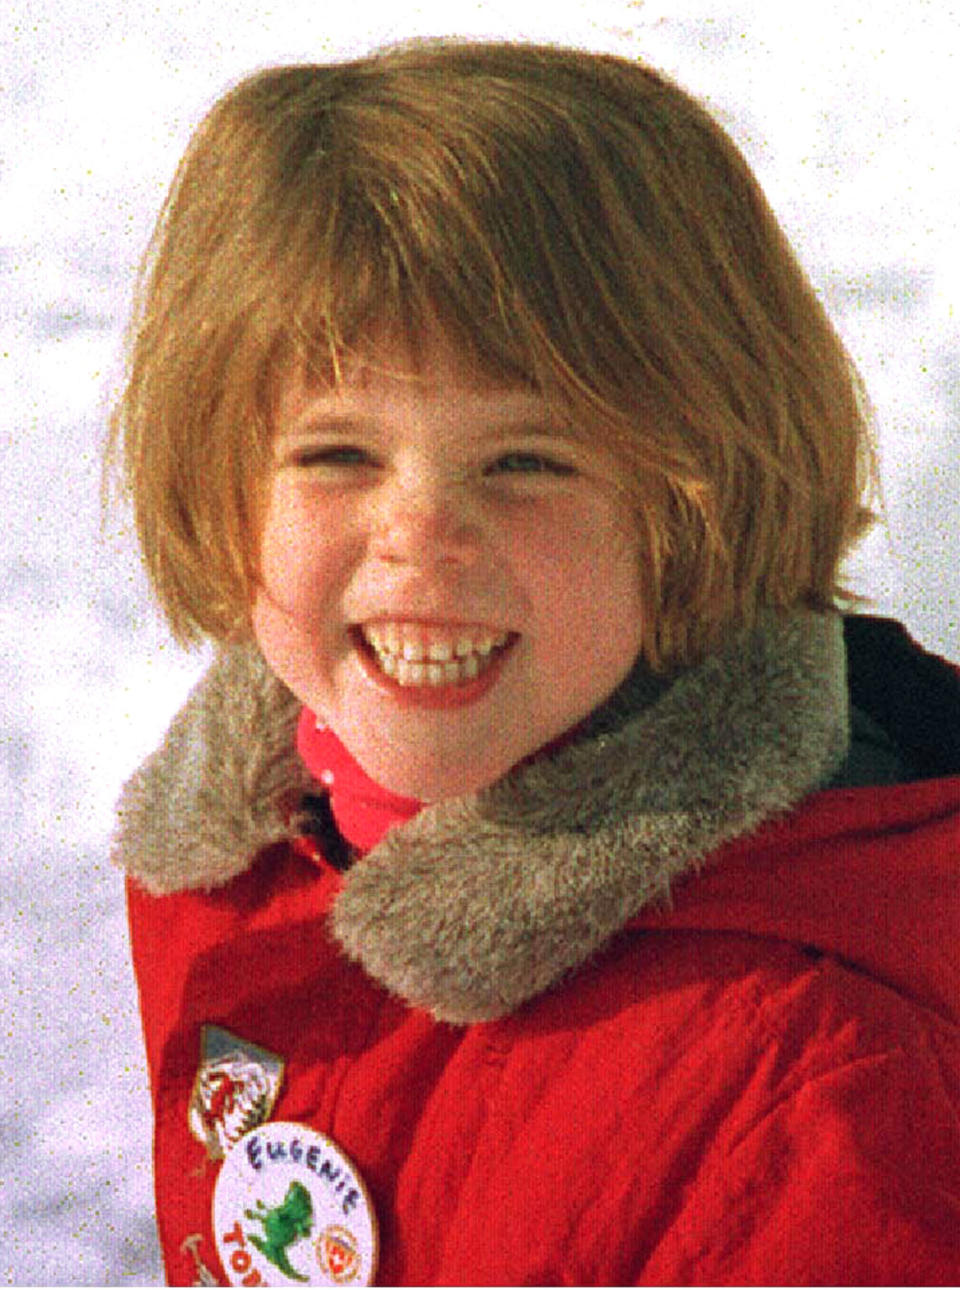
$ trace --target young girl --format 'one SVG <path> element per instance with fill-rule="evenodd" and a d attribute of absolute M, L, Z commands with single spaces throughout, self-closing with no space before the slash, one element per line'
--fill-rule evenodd
<path fill-rule="evenodd" d="M 351 63 L 265 70 L 228 93 L 199 128 L 173 185 L 145 276 L 118 428 L 147 568 L 175 633 L 222 643 L 211 669 L 122 797 L 115 856 L 128 872 L 130 920 L 155 1107 L 157 1217 L 170 1281 L 245 1284 L 952 1283 L 960 1268 L 960 683 L 891 622 L 840 614 L 839 562 L 866 525 L 871 463 L 861 394 L 849 361 L 741 156 L 707 112 L 662 75 L 629 61 L 554 48 L 444 43 L 395 48 Z"/>

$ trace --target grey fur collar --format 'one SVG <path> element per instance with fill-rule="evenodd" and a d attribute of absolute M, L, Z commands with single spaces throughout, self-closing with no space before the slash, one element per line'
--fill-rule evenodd
<path fill-rule="evenodd" d="M 578 740 L 513 772 L 480 794 L 432 805 L 387 837 L 349 872 L 333 913 L 333 931 L 346 952 L 389 990 L 442 1020 L 464 1023 L 506 1015 L 584 962 L 645 906 L 667 899 L 672 881 L 698 867 L 720 844 L 750 832 L 824 784 L 843 761 L 849 741 L 845 657 L 840 615 L 766 613 L 758 627 L 663 690 L 639 667 L 592 718 Z M 299 706 L 251 648 L 221 652 L 176 719 L 162 745 L 126 785 L 120 803 L 114 858 L 154 894 L 219 886 L 246 870 L 260 850 L 299 831 L 298 804 L 312 784 L 293 747 Z"/>

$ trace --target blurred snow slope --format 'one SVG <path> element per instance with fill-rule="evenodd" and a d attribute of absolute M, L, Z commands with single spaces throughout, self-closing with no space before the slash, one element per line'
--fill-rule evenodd
<path fill-rule="evenodd" d="M 264 10 L 247 0 L 175 6 L 47 0 L 14 5 L 0 59 L 4 130 L 0 160 L 0 475 L 4 521 L 0 537 L 0 639 L 4 850 L 0 879 L 0 1277 L 17 1284 L 148 1284 L 160 1278 L 149 1196 L 149 1111 L 127 952 L 120 880 L 105 862 L 113 801 L 122 780 L 153 744 L 204 662 L 174 649 L 150 608 L 123 516 L 99 533 L 99 460 L 106 405 L 118 379 L 120 339 L 135 264 L 190 128 L 229 81 L 262 64 L 346 56 L 420 31 L 546 39 L 646 56 L 707 99 L 741 143 L 865 374 L 876 405 L 890 530 L 874 539 L 855 565 L 857 585 L 906 622 L 924 643 L 960 660 L 958 510 L 960 487 L 960 266 L 956 209 L 960 208 L 960 134 L 956 101 L 960 12 L 949 2 L 778 4 L 760 0 L 631 4 L 624 0 L 585 0 L 545 14 L 537 0 L 504 5 L 438 0 L 403 8 L 361 0 L 338 11 L 281 0 Z"/>

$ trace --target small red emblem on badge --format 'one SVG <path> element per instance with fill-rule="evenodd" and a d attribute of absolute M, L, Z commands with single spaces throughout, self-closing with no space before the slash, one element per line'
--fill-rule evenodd
<path fill-rule="evenodd" d="M 333 1226 L 328 1228 L 321 1234 L 316 1243 L 316 1252 L 318 1261 L 322 1269 L 336 1285 L 347 1284 L 356 1277 L 360 1269 L 361 1260 L 356 1241 L 351 1232 L 342 1226 Z"/>

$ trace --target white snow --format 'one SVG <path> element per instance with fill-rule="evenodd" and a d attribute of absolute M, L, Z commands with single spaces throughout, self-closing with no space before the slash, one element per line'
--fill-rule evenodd
<path fill-rule="evenodd" d="M 0 51 L 0 98 L 5 126 L 0 155 L 0 485 L 4 496 L 0 534 L 0 775 L 4 844 L 0 884 L 0 1277 L 14 1284 L 149 1284 L 161 1279 L 150 1201 L 149 1108 L 126 942 L 121 881 L 106 863 L 112 808 L 120 783 L 155 742 L 205 661 L 175 649 L 149 605 L 125 516 L 114 514 L 101 526 L 98 473 L 106 410 L 120 373 L 120 340 L 136 262 L 190 128 L 225 86 L 258 65 L 345 56 L 417 33 L 502 36 L 553 40 L 647 56 L 708 100 L 743 146 L 864 373 L 876 406 L 889 522 L 855 562 L 856 582 L 928 645 L 960 661 L 958 528 L 960 485 L 960 280 L 960 125 L 956 104 L 960 11 L 950 0 L 778 3 L 774 0 L 582 0 L 564 5 L 445 0 L 401 6 L 366 0 L 335 8 L 296 1 L 210 0 L 161 7 L 141 0 L 14 0 Z"/>

